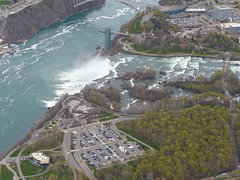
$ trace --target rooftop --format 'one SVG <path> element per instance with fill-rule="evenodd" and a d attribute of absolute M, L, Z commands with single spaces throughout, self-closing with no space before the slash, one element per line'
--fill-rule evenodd
<path fill-rule="evenodd" d="M 227 9 L 231 9 L 231 8 L 225 5 L 220 5 L 222 6 L 214 6 L 217 8 L 222 10 Z"/>
<path fill-rule="evenodd" d="M 225 23 L 220 25 L 226 28 L 239 27 L 240 27 L 240 23 Z"/>
<path fill-rule="evenodd" d="M 197 12 L 205 12 L 207 10 L 203 8 L 190 8 L 185 10 L 187 12 L 194 12 L 192 11 Z"/>
<path fill-rule="evenodd" d="M 39 161 L 41 165 L 42 164 L 49 164 L 49 159 L 51 159 L 42 153 L 32 153 L 33 158 Z"/>

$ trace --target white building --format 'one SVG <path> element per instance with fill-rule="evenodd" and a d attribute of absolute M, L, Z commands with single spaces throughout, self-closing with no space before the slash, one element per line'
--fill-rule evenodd
<path fill-rule="evenodd" d="M 51 159 L 42 153 L 32 153 L 31 156 L 38 164 L 43 165 L 48 165 L 50 160 Z"/>

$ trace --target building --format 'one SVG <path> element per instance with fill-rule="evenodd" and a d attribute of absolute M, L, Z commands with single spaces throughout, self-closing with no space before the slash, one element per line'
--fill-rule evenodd
<path fill-rule="evenodd" d="M 206 11 L 206 9 L 202 8 L 189 8 L 185 10 L 185 12 L 190 13 L 205 13 Z"/>
<path fill-rule="evenodd" d="M 231 22 L 232 18 L 232 9 L 224 5 L 220 5 L 222 6 L 214 6 L 213 15 L 213 19 L 221 21 L 224 20 L 230 20 Z"/>
<path fill-rule="evenodd" d="M 45 155 L 42 153 L 32 153 L 30 157 L 31 158 L 36 162 L 41 165 L 44 166 L 45 165 L 49 165 L 50 158 Z"/>
<path fill-rule="evenodd" d="M 226 24 L 221 24 L 222 28 L 227 30 L 228 31 L 232 33 L 240 33 L 240 23 L 224 23 Z"/>

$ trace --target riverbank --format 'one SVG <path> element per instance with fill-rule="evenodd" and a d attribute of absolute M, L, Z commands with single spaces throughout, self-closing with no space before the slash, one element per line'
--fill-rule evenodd
<path fill-rule="evenodd" d="M 65 0 L 43 0 L 39 1 L 35 1 L 29 4 L 24 5 L 24 7 L 20 8 L 16 7 L 5 14 L 0 23 L 1 33 L 2 31 L 1 38 L 1 44 L 7 44 L 15 42 L 22 42 L 26 40 L 30 37 L 36 34 L 38 31 L 55 23 L 60 22 L 73 15 L 87 11 L 96 8 L 100 7 L 105 5 L 105 0 L 101 0 L 87 1 L 80 5 L 74 5 L 73 1 Z M 17 26 L 19 28 L 13 28 Z"/>
<path fill-rule="evenodd" d="M 197 54 L 189 53 L 180 53 L 162 54 L 155 54 L 140 52 L 133 50 L 133 48 L 128 48 L 128 50 L 124 49 L 126 50 L 123 49 L 123 44 L 120 42 L 122 37 L 119 35 L 117 35 L 111 42 L 111 48 L 108 50 L 106 50 L 102 51 L 101 55 L 104 56 L 113 56 L 119 53 L 129 54 L 132 55 L 136 55 L 152 57 L 168 58 L 177 57 L 188 57 L 207 58 L 224 59 L 224 52 L 220 52 L 217 54 L 212 55 L 208 54 L 201 55 Z M 233 53 L 232 51 L 231 56 L 231 60 L 236 60 L 236 61 L 240 60 L 240 54 L 238 53 Z"/>
<path fill-rule="evenodd" d="M 59 111 L 62 107 L 62 102 L 68 97 L 64 95 L 62 96 L 61 96 L 55 106 L 52 107 L 47 110 L 45 114 L 42 118 L 35 122 L 34 121 L 34 126 L 30 128 L 30 129 L 26 134 L 26 135 L 21 138 L 21 139 L 16 142 L 5 151 L 0 153 L 0 160 L 1 160 L 14 149 L 16 149 L 25 145 L 30 138 L 31 138 L 34 133 L 35 135 L 37 131 L 44 127 L 44 124 L 53 119 L 59 112 Z"/>
<path fill-rule="evenodd" d="M 120 27 L 120 32 L 125 33 L 124 35 L 118 35 L 112 40 L 110 49 L 103 53 L 105 55 L 115 55 L 120 52 L 121 53 L 136 55 L 142 55 L 152 57 L 161 57 L 165 58 L 176 57 L 194 57 L 209 58 L 224 59 L 225 55 L 227 51 L 231 53 L 231 60 L 240 60 L 240 55 L 238 39 L 237 37 L 226 32 L 219 33 L 216 31 L 201 32 L 201 31 L 197 29 L 193 29 L 190 34 L 183 33 L 186 29 L 179 27 L 170 21 L 166 15 L 159 11 L 154 12 L 142 13 L 138 13 L 132 20 L 125 24 Z M 224 38 L 226 43 L 219 42 Z"/>

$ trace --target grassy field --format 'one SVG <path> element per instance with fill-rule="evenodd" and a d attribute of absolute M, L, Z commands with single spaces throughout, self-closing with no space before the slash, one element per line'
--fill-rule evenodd
<path fill-rule="evenodd" d="M 46 167 L 39 167 L 34 165 L 28 161 L 26 160 L 27 161 L 23 161 L 21 164 L 21 169 L 24 176 L 26 176 L 38 174 L 46 170 L 48 168 Z"/>
<path fill-rule="evenodd" d="M 10 1 L 0 1 L 0 6 L 3 5 L 9 5 L 13 3 Z"/>
<path fill-rule="evenodd" d="M 19 147 L 18 149 L 11 154 L 10 157 L 17 157 L 19 153 L 21 150 Z"/>
<path fill-rule="evenodd" d="M 97 118 L 103 118 L 111 115 L 113 114 L 103 111 L 102 110 L 103 115 L 102 115 Z"/>
<path fill-rule="evenodd" d="M 72 150 L 76 149 L 75 148 L 73 144 L 73 133 L 71 133 L 71 138 L 70 149 Z"/>
<path fill-rule="evenodd" d="M 50 179 L 50 177 L 57 180 L 57 179 L 61 180 L 62 179 L 66 180 L 70 180 L 74 179 L 74 176 L 72 171 L 70 167 L 68 166 L 67 165 L 65 161 L 58 161 L 56 162 L 55 162 L 49 170 L 49 171 L 44 174 L 40 176 L 28 178 L 25 180 L 33 180 L 46 179 Z"/>
<path fill-rule="evenodd" d="M 14 176 L 12 172 L 9 170 L 8 170 L 6 166 L 2 165 L 1 168 L 0 180 L 9 180 L 13 179 L 13 175 Z"/>
<path fill-rule="evenodd" d="M 20 177 L 20 176 L 16 163 L 15 165 L 10 167 L 16 172 L 19 177 Z"/>
<path fill-rule="evenodd" d="M 98 120 L 101 122 L 113 119 L 119 118 L 119 116 L 113 116 L 109 117 L 102 119 Z"/>

